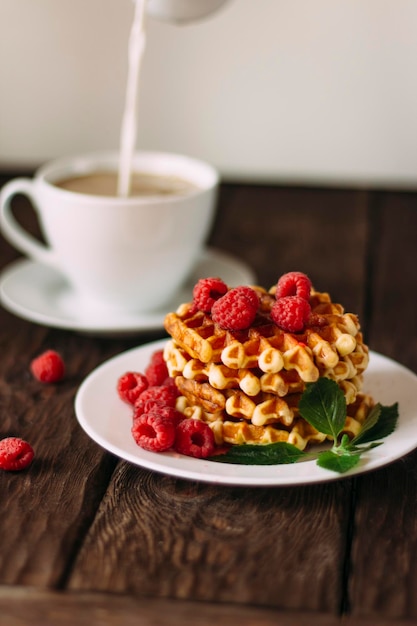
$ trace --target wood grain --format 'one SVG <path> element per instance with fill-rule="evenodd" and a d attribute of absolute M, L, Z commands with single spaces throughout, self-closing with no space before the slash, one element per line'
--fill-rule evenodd
<path fill-rule="evenodd" d="M 73 372 L 69 372 L 65 381 L 56 385 L 44 385 L 34 380 L 29 371 L 29 360 L 47 345 L 67 353 L 72 336 L 56 338 L 45 329 L 36 329 L 25 323 L 13 325 L 19 331 L 13 339 L 13 348 L 0 363 L 0 437 L 18 436 L 28 440 L 35 450 L 35 459 L 29 471 L 22 473 L 0 472 L 0 500 L 4 511 L 0 519 L 0 533 L 3 538 L 0 553 L 0 582 L 11 584 L 57 585 L 64 574 L 83 533 L 93 517 L 106 485 L 105 477 L 111 474 L 115 461 L 92 443 L 79 427 L 73 411 L 74 390 L 90 359 L 95 363 L 91 353 L 81 353 L 72 360 Z M 0 312 L 1 323 L 5 320 L 5 314 Z"/>
<path fill-rule="evenodd" d="M 342 583 L 339 565 L 344 561 L 346 528 L 350 499 L 350 481 L 334 485 L 294 489 L 247 489 L 220 487 L 177 480 L 120 463 L 92 527 L 83 545 L 69 581 L 69 589 L 128 592 L 154 596 L 211 601 L 233 602 L 307 610 L 319 610 L 337 613 L 340 607 Z"/>
<path fill-rule="evenodd" d="M 417 451 L 397 463 L 362 478 L 359 482 L 356 507 L 355 534 L 352 549 L 350 580 L 350 609 L 353 615 L 371 618 L 381 615 L 392 618 L 417 617 Z"/>
<path fill-rule="evenodd" d="M 358 480 L 358 487 L 350 581 L 350 606 L 354 615 L 373 617 L 382 614 L 392 617 L 417 617 L 417 453 L 415 452 L 399 462 Z M 415 194 L 377 194 L 370 212 L 372 237 L 371 246 L 371 269 L 370 287 L 372 301 L 369 338 L 374 349 L 394 358 L 417 372 L 417 275 L 415 263 L 409 261 L 415 257 L 417 242 L 417 203 Z M 398 401 L 401 413 L 401 397 L 392 399 Z"/>
<path fill-rule="evenodd" d="M 369 278 L 369 291 L 371 299 L 372 318 L 370 322 L 370 334 L 369 339 L 374 349 L 395 359 L 417 373 L 417 262 L 416 258 L 417 246 L 417 194 L 405 193 L 377 193 L 372 204 L 370 217 L 371 247 L 372 257 Z"/>
<path fill-rule="evenodd" d="M 106 357 L 118 351 L 118 346 L 104 343 L 55 330 L 51 330 L 16 319 L 0 308 L 0 343 L 3 347 L 3 355 L 0 361 L 0 437 L 18 436 L 28 440 L 35 450 L 35 459 L 29 471 L 22 473 L 0 472 L 0 499 L 4 512 L 0 519 L 0 535 L 8 540 L 3 542 L 0 552 L 0 582 L 11 584 L 58 585 L 85 530 L 91 522 L 116 461 L 92 442 L 79 427 L 73 408 L 75 393 L 82 379 Z M 31 359 L 47 348 L 54 348 L 62 354 L 67 368 L 65 380 L 55 385 L 45 385 L 33 379 L 29 367 Z"/>
<path fill-rule="evenodd" d="M 141 598 L 116 594 L 84 593 L 61 593 L 23 588 L 0 588 L 0 626 L 27 626 L 31 624 L 46 626 L 123 626 L 211 626 L 216 623 L 226 626 L 391 626 L 416 626 L 417 622 L 409 620 L 388 620 L 377 618 L 370 621 L 358 618 L 339 618 L 328 614 L 318 613 L 307 613 L 296 611 L 286 612 L 249 606 L 200 602 L 178 601 L 156 598 Z"/>

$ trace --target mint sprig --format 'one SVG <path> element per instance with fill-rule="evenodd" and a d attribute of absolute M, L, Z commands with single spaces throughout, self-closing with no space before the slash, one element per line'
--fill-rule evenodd
<path fill-rule="evenodd" d="M 346 433 L 340 438 L 346 420 L 347 410 L 344 394 L 335 381 L 327 378 L 321 378 L 315 383 L 308 385 L 300 400 L 299 409 L 301 416 L 316 429 L 332 437 L 333 443 L 332 449 L 318 453 L 317 464 L 321 467 L 343 473 L 355 467 L 359 462 L 362 454 L 383 443 L 375 440 L 384 438 L 393 432 L 396 426 L 398 418 L 398 403 L 388 407 L 384 407 L 379 403 L 374 406 L 361 426 L 359 433 L 350 440 Z"/>
<path fill-rule="evenodd" d="M 342 434 L 347 416 L 347 406 L 343 392 L 335 381 L 327 378 L 320 378 L 317 382 L 308 384 L 299 402 L 299 411 L 301 416 L 318 431 L 330 437 L 334 441 L 331 449 L 318 452 L 316 456 L 318 466 L 339 473 L 345 473 L 357 465 L 364 453 L 382 444 L 379 440 L 385 438 L 395 430 L 398 419 L 398 403 L 388 406 L 377 404 L 372 408 L 356 436 L 351 439 L 346 434 Z M 274 444 L 258 445 L 245 444 L 231 447 L 226 453 L 211 457 L 212 461 L 227 463 L 261 465 L 291 463 L 313 456 L 291 445 L 282 441 Z"/>

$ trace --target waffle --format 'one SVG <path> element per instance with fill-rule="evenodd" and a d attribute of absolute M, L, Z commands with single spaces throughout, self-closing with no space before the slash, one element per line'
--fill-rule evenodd
<path fill-rule="evenodd" d="M 275 394 L 281 397 L 294 393 L 302 393 L 305 388 L 305 382 L 302 378 L 297 368 L 285 369 L 284 363 L 280 371 L 273 373 L 265 373 L 259 368 L 231 368 L 221 363 L 204 363 L 197 359 L 190 357 L 188 353 L 173 341 L 168 341 L 164 353 L 170 376 L 175 378 L 179 376 L 202 383 L 207 381 L 214 389 L 223 390 L 237 387 L 249 396 L 255 396 L 262 392 Z M 357 344 L 354 352 L 343 357 L 339 356 L 333 367 L 324 367 L 318 368 L 319 374 L 336 380 L 344 392 L 348 403 L 353 401 L 357 392 L 362 388 L 363 373 L 368 363 L 368 351 L 362 344 Z"/>
<path fill-rule="evenodd" d="M 214 434 L 216 444 L 220 445 L 226 443 L 237 445 L 248 444 L 266 444 L 278 442 L 286 442 L 294 445 L 301 450 L 305 449 L 311 444 L 323 443 L 327 438 L 324 434 L 319 432 L 313 427 L 300 417 L 294 419 L 289 426 L 278 422 L 261 426 L 250 423 L 243 419 L 234 421 L 226 418 L 223 412 L 213 414 L 205 411 L 201 406 L 190 403 L 183 395 L 177 402 L 177 408 L 189 418 L 202 420 L 208 423 Z M 374 405 L 373 399 L 368 395 L 359 393 L 353 403 L 348 406 L 348 415 L 342 434 L 346 433 L 351 437 L 357 435 L 363 422 Z"/>
<path fill-rule="evenodd" d="M 329 294 L 312 291 L 310 301 L 312 315 L 310 324 L 300 333 L 285 332 L 272 322 L 270 312 L 275 301 L 274 290 L 267 291 L 255 286 L 260 302 L 257 315 L 251 327 L 243 331 L 227 331 L 212 321 L 210 314 L 197 310 L 193 303 L 185 303 L 165 317 L 165 328 L 171 338 L 166 344 L 164 355 L 170 376 L 174 378 L 182 399 L 185 415 L 209 422 L 218 443 L 270 443 L 276 441 L 287 441 L 303 449 L 309 443 L 322 442 L 325 438 L 300 417 L 298 404 L 306 385 L 324 377 L 335 380 L 344 394 L 348 408 L 345 430 L 355 435 L 360 425 L 360 418 L 368 405 L 362 393 L 363 374 L 368 364 L 368 348 L 364 343 L 357 316 L 344 311 L 342 305 L 332 302 Z"/>

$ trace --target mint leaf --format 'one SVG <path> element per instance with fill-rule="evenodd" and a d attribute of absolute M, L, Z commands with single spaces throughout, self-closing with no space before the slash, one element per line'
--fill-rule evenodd
<path fill-rule="evenodd" d="M 395 430 L 398 420 L 399 413 L 398 408 L 398 402 L 390 406 L 383 406 L 378 403 L 371 411 L 367 418 L 364 422 L 359 433 L 351 440 L 351 445 L 354 446 L 384 438 L 390 434 Z"/>
<path fill-rule="evenodd" d="M 320 432 L 330 436 L 336 441 L 339 434 L 344 426 L 346 418 L 346 401 L 342 391 L 334 380 L 323 377 L 313 384 L 308 384 L 299 402 L 299 411 L 302 417 Z"/>
<path fill-rule="evenodd" d="M 320 452 L 317 459 L 317 465 L 323 468 L 340 473 L 345 473 L 357 465 L 360 459 L 360 453 L 356 454 L 352 453 L 346 454 L 339 454 L 329 449 L 328 451 Z"/>
<path fill-rule="evenodd" d="M 238 464 L 255 465 L 269 465 L 294 463 L 307 454 L 295 446 L 284 442 L 275 442 L 277 443 L 263 445 L 249 444 L 245 444 L 237 446 L 233 446 L 224 454 L 220 454 L 210 457 L 209 460 L 217 462 Z"/>

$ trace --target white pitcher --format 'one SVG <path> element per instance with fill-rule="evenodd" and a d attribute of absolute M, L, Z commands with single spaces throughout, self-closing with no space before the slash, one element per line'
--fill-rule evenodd
<path fill-rule="evenodd" d="M 220 8 L 230 0 L 148 0 L 147 13 L 153 17 L 162 20 L 177 23 L 184 23 L 204 18 Z"/>

